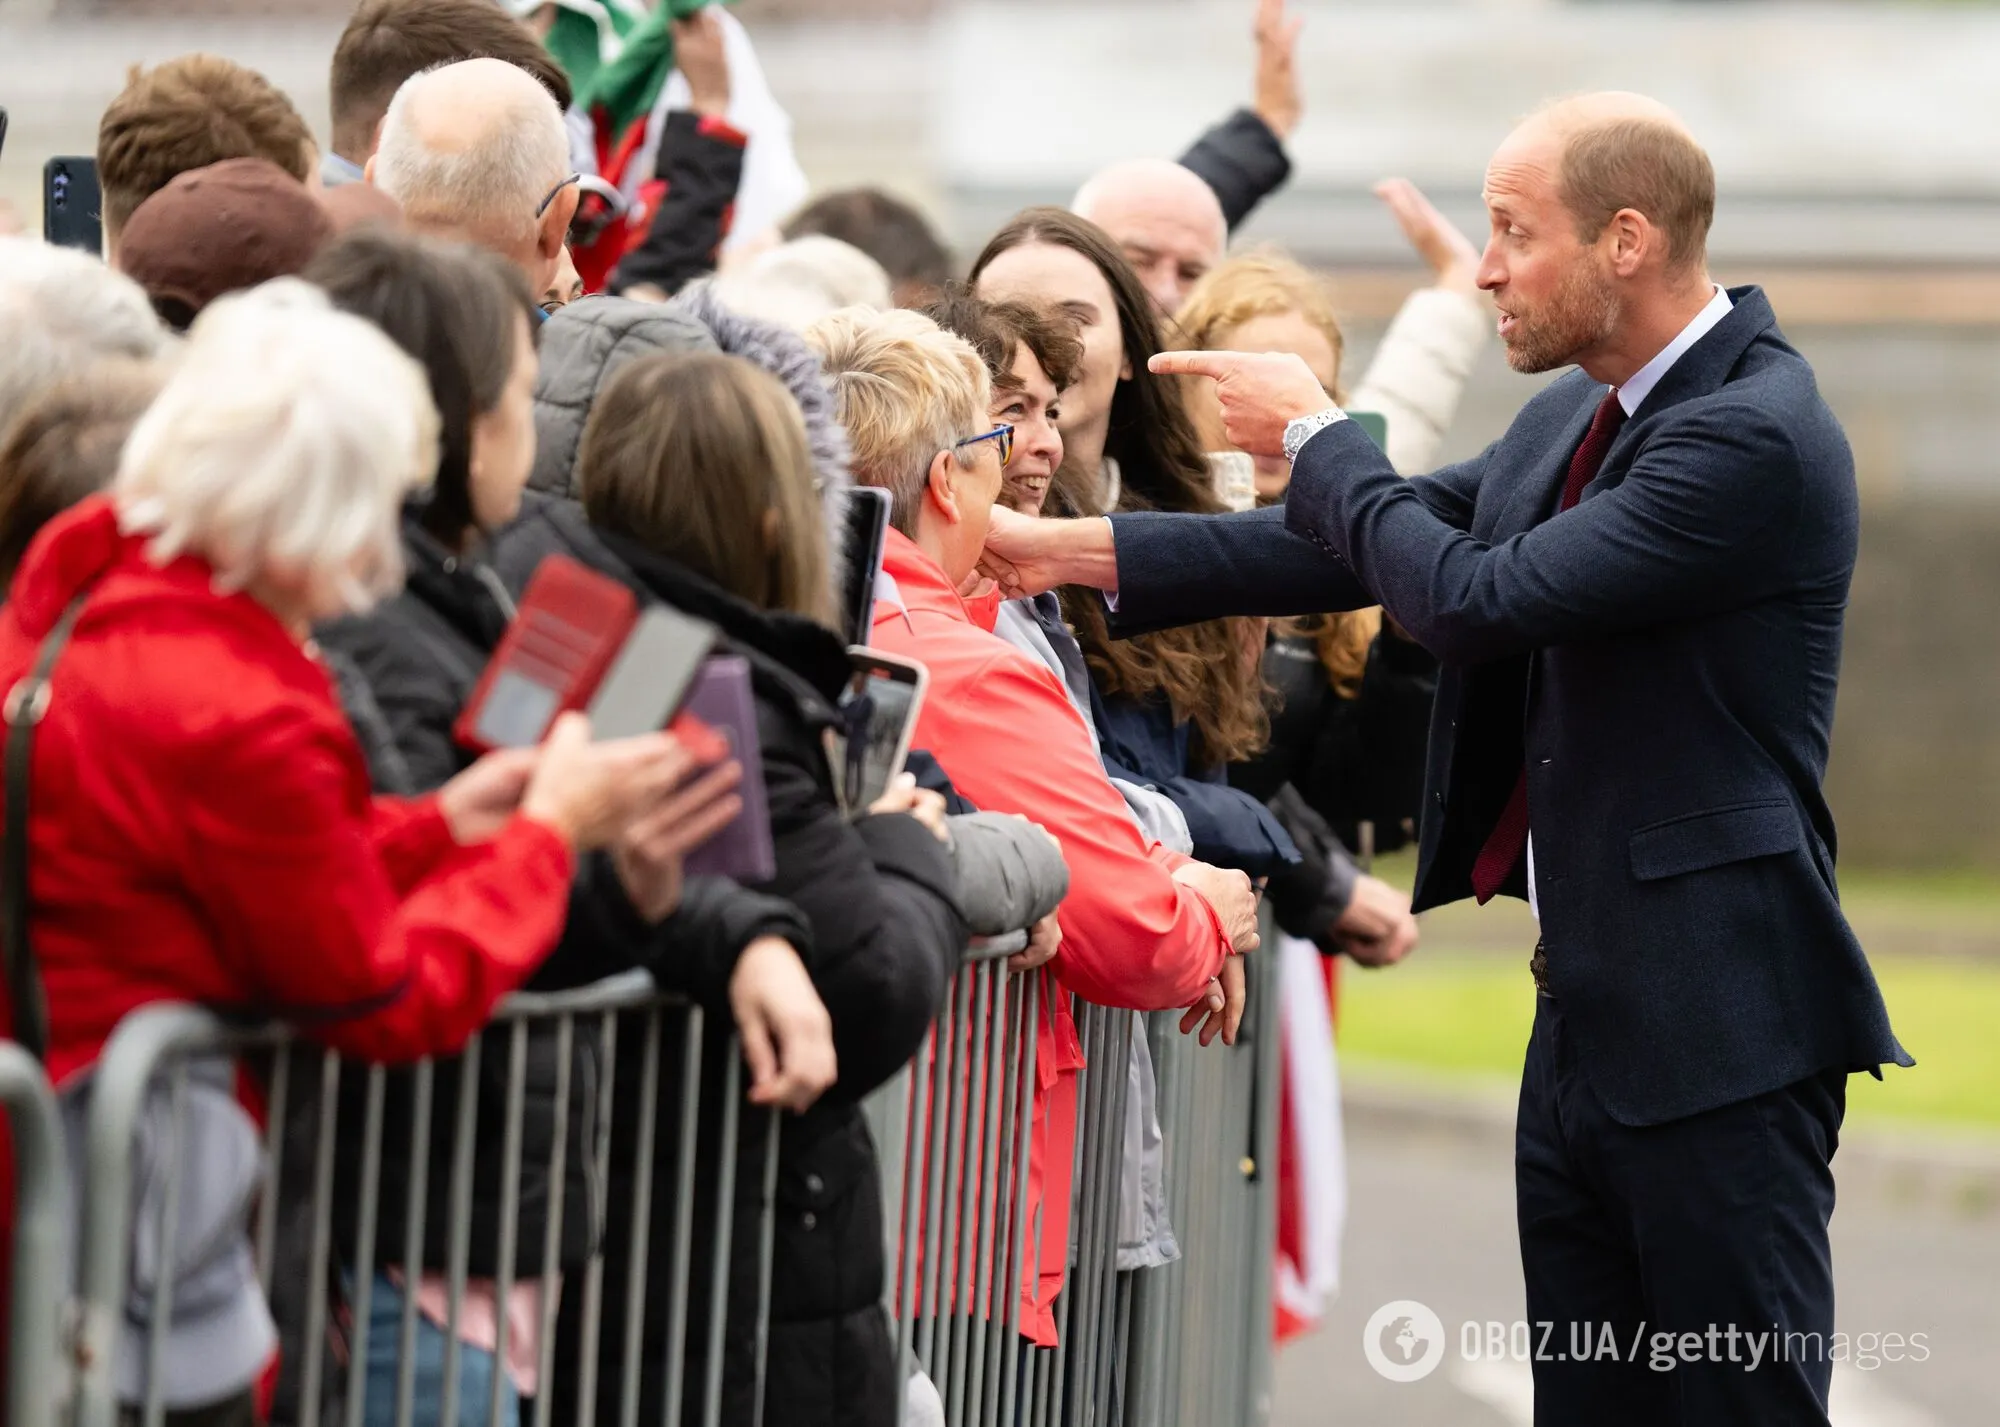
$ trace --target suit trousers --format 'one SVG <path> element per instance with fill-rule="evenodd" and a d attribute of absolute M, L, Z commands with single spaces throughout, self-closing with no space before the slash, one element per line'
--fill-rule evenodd
<path fill-rule="evenodd" d="M 1753 1098 L 1660 1125 L 1632 1126 L 1615 1121 L 1593 1091 L 1557 999 L 1539 994 L 1519 1099 L 1516 1154 L 1517 1215 L 1534 1354 L 1535 1424 L 1550 1427 L 1826 1427 L 1835 1294 L 1828 1227 L 1836 1198 L 1831 1166 L 1845 1107 L 1845 1072 L 1825 1072 Z"/>

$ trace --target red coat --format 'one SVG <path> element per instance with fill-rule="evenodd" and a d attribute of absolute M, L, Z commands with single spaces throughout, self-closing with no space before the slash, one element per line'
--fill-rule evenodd
<path fill-rule="evenodd" d="M 51 703 L 34 739 L 30 833 L 31 940 L 49 1005 L 48 1072 L 57 1083 L 92 1064 L 121 1017 L 153 1001 L 179 1000 L 297 1020 L 319 1041 L 360 1056 L 393 1061 L 455 1051 L 554 948 L 566 916 L 573 856 L 557 833 L 518 816 L 487 844 L 459 848 L 434 802 L 372 799 L 365 766 L 324 671 L 264 607 L 246 595 L 216 593 L 207 564 L 189 557 L 158 569 L 144 555 L 144 539 L 120 534 L 112 506 L 100 497 L 60 517 L 33 546 L 0 617 L 0 689 L 10 688 L 31 669 L 41 641 L 79 590 L 90 598 L 53 674 Z"/>
<path fill-rule="evenodd" d="M 889 534 L 883 567 L 896 589 L 876 605 L 872 639 L 877 648 L 925 663 L 931 679 L 912 743 L 934 755 L 958 791 L 982 810 L 1022 814 L 1043 825 L 1059 842 L 1069 866 L 1071 890 L 1058 911 L 1063 947 L 1052 964 L 1054 1016 L 1044 1013 L 1037 1051 L 1036 1132 L 1030 1144 L 1030 1216 L 1038 1202 L 1044 1208 L 1040 1264 L 1029 1263 L 1021 1330 L 1045 1346 L 1056 1342 L 1052 1307 L 1066 1264 L 1077 1113 L 1076 1073 L 1083 1063 L 1067 991 L 1102 1005 L 1143 1010 L 1179 1008 L 1197 1001 L 1232 950 L 1230 940 L 1207 900 L 1170 877 L 1188 859 L 1146 838 L 1106 775 L 1094 741 L 1058 680 L 1046 668 L 992 633 L 992 609 L 969 610 L 938 565 L 898 531 Z"/>

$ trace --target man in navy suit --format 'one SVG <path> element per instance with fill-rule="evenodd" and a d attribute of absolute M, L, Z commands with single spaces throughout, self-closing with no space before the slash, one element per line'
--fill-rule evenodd
<path fill-rule="evenodd" d="M 1517 1116 L 1517 1208 L 1535 1356 L 1536 1422 L 1564 1427 L 1825 1423 L 1833 1320 L 1831 1169 L 1850 1071 L 1909 1063 L 1836 897 L 1833 824 L 1821 793 L 1859 515 L 1852 458 L 1840 428 L 1757 288 L 1720 291 L 1705 272 L 1715 182 L 1708 158 L 1671 112 L 1634 95 L 1597 95 L 1547 108 L 1508 137 L 1486 172 L 1491 233 L 1478 280 L 1494 296 L 1511 365 L 1525 373 L 1577 367 L 1532 399 L 1502 439 L 1473 460 L 1406 482 L 1292 356 L 1172 352 L 1152 368 L 1214 379 L 1233 444 L 1294 461 L 1288 506 L 1234 517 L 1145 516 L 996 524 L 987 567 L 1013 589 L 1079 582 L 1113 590 L 1123 632 L 1230 614 L 1286 615 L 1378 603 L 1444 663 L 1432 728 L 1416 908 L 1503 892 L 1528 898 L 1542 926 L 1531 967 L 1538 994 Z"/>

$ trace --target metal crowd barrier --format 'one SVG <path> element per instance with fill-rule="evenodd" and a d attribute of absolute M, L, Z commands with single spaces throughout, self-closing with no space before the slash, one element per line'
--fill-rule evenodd
<path fill-rule="evenodd" d="M 67 1166 L 56 1099 L 39 1062 L 12 1041 L 0 1041 L 0 1101 L 5 1103 L 10 1121 L 14 1172 L 12 1266 L 9 1303 L 6 1420 L 10 1427 L 51 1427 L 62 1393 L 62 1375 L 52 1369 L 59 1354 L 59 1325 L 66 1274 L 64 1213 L 69 1197 Z"/>
<path fill-rule="evenodd" d="M 366 1415 L 363 1385 L 377 1264 L 423 1265 L 428 1213 L 445 1214 L 448 1256 L 441 1422 L 457 1427 L 476 1150 L 493 1089 L 478 1090 L 482 1057 L 506 1056 L 499 1182 L 500 1210 L 492 1301 L 495 1368 L 482 1416 L 499 1424 L 518 1243 L 526 1062 L 531 1029 L 554 1035 L 557 1068 L 542 1262 L 557 1264 L 564 1216 L 572 1066 L 579 1036 L 596 1036 L 597 1083 L 586 1173 L 594 1248 L 585 1268 L 540 1297 L 538 1394 L 521 1402 L 521 1427 L 549 1427 L 556 1404 L 559 1299 L 580 1318 L 573 1422 L 596 1422 L 600 1371 L 617 1371 L 618 1427 L 635 1427 L 641 1408 L 642 1333 L 649 1307 L 666 1321 L 664 1384 L 647 1420 L 677 1425 L 692 1391 L 705 1427 L 720 1421 L 741 1105 L 741 1064 L 732 1035 L 721 1058 L 719 1103 L 705 1101 L 704 1017 L 699 1008 L 658 993 L 637 972 L 570 993 L 513 996 L 455 1063 L 426 1060 L 398 1069 L 345 1060 L 278 1025 L 243 1027 L 186 1005 L 160 1004 L 134 1013 L 117 1028 L 97 1067 L 86 1120 L 78 1308 L 69 1354 L 77 1374 L 76 1427 L 116 1427 L 122 1415 L 114 1367 L 121 1333 L 145 1333 L 147 1395 L 138 1420 L 151 1427 L 164 1421 L 160 1368 L 176 1291 L 158 1292 L 147 1323 L 133 1322 L 127 1305 L 135 1226 L 135 1135 L 163 1098 L 171 1116 L 155 1238 L 161 1284 L 173 1284 L 179 1197 L 185 1187 L 175 1150 L 184 1133 L 190 1072 L 217 1058 L 268 1052 L 265 1180 L 253 1220 L 255 1266 L 268 1303 L 288 1193 L 306 1196 L 302 1360 L 283 1365 L 296 1387 L 298 1427 L 391 1427 Z M 757 1209 L 755 1403 L 761 1415 L 776 1170 L 776 1112 L 750 1112 L 764 1143 Z M 621 1051 L 640 1056 L 630 1203 L 609 1202 L 615 1072 Z M 622 1342 L 605 1344 L 605 1235 L 612 1214 L 630 1214 Z M 412 1421 L 419 1294 L 406 1279 L 399 1324 L 395 1427 Z M 384 1125 L 392 1088 L 408 1091 L 408 1183 L 382 1184 Z M 667 1244 L 651 1248 L 656 1136 L 674 1136 Z M 705 1158 L 711 1169 L 713 1230 L 705 1285 L 693 1283 L 698 1166 Z M 359 1174 L 352 1240 L 335 1242 L 335 1170 Z M 403 1194 L 406 1230 L 400 1245 L 377 1251 L 383 1192 Z M 451 1134 L 448 1182 L 429 1184 L 433 1136 Z M 679 1060 L 673 1121 L 662 1119 L 661 1068 Z M 286 1163 L 287 1132 L 311 1145 L 306 1174 Z M 688 1330 L 706 1334 L 702 1360 L 689 1369 Z M 720 1146 L 711 1158 L 697 1154 L 705 1122 Z M 444 1067 L 456 1066 L 461 1094 L 437 1087 Z M 346 1332 L 344 1351 L 329 1348 L 330 1319 Z M 285 1248 L 297 1250 L 296 1226 L 287 1220 Z"/>
<path fill-rule="evenodd" d="M 970 955 L 928 1045 L 905 1076 L 878 1091 L 867 1106 L 882 1158 L 892 1274 L 889 1296 L 900 1360 L 935 1384 L 946 1427 L 1194 1427 L 1265 1422 L 1270 1404 L 1278 1064 L 1274 978 L 1254 954 L 1247 964 L 1249 999 L 1236 1048 L 1204 1047 L 1178 1030 L 1179 1011 L 1146 1016 L 1075 1002 L 1085 1063 L 1080 1078 L 1066 1286 L 1055 1303 L 1058 1346 L 1035 1348 L 1020 1337 L 1019 1300 L 1028 1255 L 1040 1241 L 1040 1221 L 1028 1222 L 1027 1146 L 1035 1081 L 1036 1027 L 1055 985 L 1046 972 L 1010 976 L 997 946 Z M 1125 1165 L 1132 1040 L 1142 1026 L 1154 1063 L 1168 1212 L 1182 1258 L 1161 1268 L 1118 1269 L 1120 1194 Z"/>

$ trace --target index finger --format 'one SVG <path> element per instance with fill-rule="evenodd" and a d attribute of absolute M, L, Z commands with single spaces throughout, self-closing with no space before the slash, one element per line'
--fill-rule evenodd
<path fill-rule="evenodd" d="M 1239 353 L 1177 350 L 1155 354 L 1148 362 L 1149 371 L 1155 374 L 1180 374 L 1219 378 L 1229 373 L 1236 366 Z"/>

